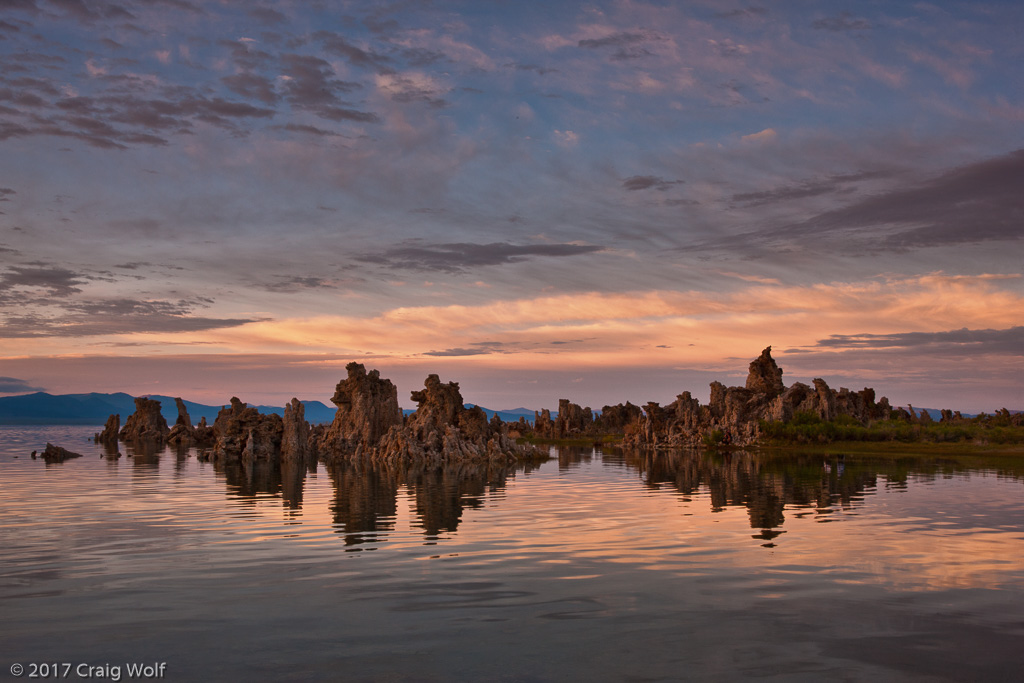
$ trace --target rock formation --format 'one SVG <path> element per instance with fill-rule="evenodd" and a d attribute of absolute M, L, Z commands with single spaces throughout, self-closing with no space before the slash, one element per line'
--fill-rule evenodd
<path fill-rule="evenodd" d="M 240 460 L 277 460 L 282 440 L 283 422 L 281 416 L 275 414 L 263 415 L 254 407 L 248 406 L 236 397 L 232 397 L 229 406 L 220 411 L 213 426 L 214 442 L 213 453 L 214 459 L 227 461 Z"/>
<path fill-rule="evenodd" d="M 159 401 L 143 397 L 135 398 L 135 411 L 127 420 L 119 435 L 120 441 L 142 441 L 161 442 L 165 441 L 170 431 L 161 411 L 161 405 Z"/>
<path fill-rule="evenodd" d="M 207 419 L 203 416 L 193 430 L 193 436 L 195 445 L 205 447 L 213 445 L 215 441 L 215 434 L 213 428 L 207 424 Z"/>
<path fill-rule="evenodd" d="M 556 438 L 555 422 L 551 419 L 550 409 L 542 409 L 539 413 L 535 411 L 534 428 L 535 435 L 540 438 Z"/>
<path fill-rule="evenodd" d="M 95 435 L 94 440 L 95 443 L 110 444 L 117 444 L 119 436 L 120 426 L 120 414 L 113 414 L 108 417 L 103 430 Z"/>
<path fill-rule="evenodd" d="M 834 390 L 821 378 L 813 379 L 814 388 L 798 382 L 787 389 L 782 382 L 782 371 L 771 356 L 769 346 L 750 365 L 745 387 L 726 387 L 719 382 L 712 382 L 708 405 L 703 406 L 687 392 L 681 393 L 671 405 L 662 408 L 658 403 L 648 403 L 644 415 L 627 428 L 626 443 L 631 445 L 654 446 L 695 446 L 716 431 L 726 443 L 751 444 L 760 437 L 760 421 L 789 422 L 797 413 L 810 412 L 827 422 L 843 414 L 862 424 L 890 417 L 889 403 L 884 397 L 876 403 L 874 391 L 868 388 L 855 393 L 845 388 Z"/>
<path fill-rule="evenodd" d="M 297 398 L 293 398 L 289 404 L 285 406 L 281 444 L 281 456 L 283 460 L 288 461 L 306 462 L 316 459 L 316 450 L 311 438 L 310 427 L 304 416 L 304 405 Z"/>
<path fill-rule="evenodd" d="M 181 398 L 175 398 L 178 415 L 175 425 L 171 429 L 166 439 L 167 443 L 177 445 L 191 445 L 195 440 L 195 429 L 188 413 L 187 408 Z"/>
<path fill-rule="evenodd" d="M 627 426 L 643 416 L 643 412 L 639 407 L 629 403 L 604 406 L 596 417 L 591 407 L 582 407 L 565 399 L 560 399 L 558 413 L 553 419 L 548 409 L 535 413 L 533 432 L 534 436 L 544 439 L 576 438 L 612 434 L 623 434 Z"/>
<path fill-rule="evenodd" d="M 338 407 L 334 419 L 320 439 L 319 444 L 321 454 L 328 458 L 338 458 L 359 453 L 376 447 L 380 440 L 391 428 L 401 426 L 403 422 L 402 412 L 398 404 L 397 389 L 390 380 L 381 379 L 378 370 L 367 372 L 362 364 L 352 362 L 346 366 L 347 378 L 338 383 L 332 402 Z"/>
<path fill-rule="evenodd" d="M 625 404 L 607 405 L 602 408 L 600 414 L 594 419 L 594 431 L 599 434 L 623 434 L 628 425 L 642 417 L 643 413 L 641 408 L 627 401 Z"/>
<path fill-rule="evenodd" d="M 583 408 L 577 404 L 571 402 L 567 399 L 560 399 L 558 415 L 555 421 L 555 432 L 558 438 L 566 438 L 591 434 L 593 430 L 593 415 L 590 407 Z"/>
<path fill-rule="evenodd" d="M 489 423 L 483 410 L 477 406 L 466 408 L 457 382 L 441 383 L 437 375 L 431 374 L 425 381 L 424 389 L 411 392 L 411 399 L 417 403 L 417 411 L 401 426 L 393 426 L 384 436 L 376 448 L 362 451 L 374 461 L 393 462 L 423 462 L 438 464 L 454 461 L 490 461 L 511 462 L 521 457 L 534 459 L 542 454 L 532 447 L 518 445 L 510 438 L 504 425 L 496 427 Z"/>
<path fill-rule="evenodd" d="M 46 463 L 58 463 L 71 458 L 83 457 L 82 454 L 70 451 L 47 442 L 45 449 L 41 456 Z"/>
<path fill-rule="evenodd" d="M 783 373 L 771 356 L 771 345 L 764 349 L 759 357 L 750 363 L 748 375 L 745 388 L 755 394 L 765 394 L 772 398 L 783 392 L 785 388 L 782 379 Z"/>

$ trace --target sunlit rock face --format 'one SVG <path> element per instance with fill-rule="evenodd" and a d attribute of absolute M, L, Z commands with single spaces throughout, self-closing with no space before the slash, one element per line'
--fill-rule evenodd
<path fill-rule="evenodd" d="M 192 445 L 195 441 L 195 429 L 192 423 L 191 418 L 183 401 L 181 398 L 175 398 L 176 405 L 178 412 L 178 416 L 175 423 L 167 437 L 167 443 L 174 445 Z"/>
<path fill-rule="evenodd" d="M 319 446 L 322 457 L 329 460 L 356 454 L 376 447 L 380 440 L 391 428 L 401 426 L 403 422 L 402 413 L 398 403 L 396 386 L 389 380 L 381 378 L 377 370 L 367 371 L 362 364 L 351 362 L 346 367 L 348 377 L 338 383 L 332 401 L 338 408 L 331 424 L 320 438 Z"/>
<path fill-rule="evenodd" d="M 745 388 L 755 394 L 764 394 L 773 397 L 783 392 L 785 388 L 782 379 L 783 372 L 771 356 L 771 347 L 769 346 L 762 351 L 761 355 L 750 363 L 748 376 L 746 382 Z"/>
<path fill-rule="evenodd" d="M 437 375 L 432 374 L 425 380 L 424 389 L 411 392 L 411 399 L 417 403 L 417 411 L 401 426 L 393 427 L 384 437 L 377 448 L 367 452 L 371 460 L 388 462 L 418 462 L 439 463 L 465 461 L 488 461 L 511 462 L 520 457 L 535 457 L 539 454 L 533 447 L 517 445 L 509 436 L 506 425 L 500 422 L 489 423 L 482 408 L 476 407 L 466 408 L 457 382 L 442 383 Z"/>
<path fill-rule="evenodd" d="M 558 414 L 553 418 L 547 409 L 535 413 L 533 433 L 537 438 L 556 439 L 624 433 L 627 426 L 644 415 L 641 408 L 630 403 L 603 406 L 600 414 L 595 416 L 591 407 L 582 407 L 565 399 L 560 399 Z"/>
<path fill-rule="evenodd" d="M 593 431 L 598 434 L 622 434 L 629 424 L 642 417 L 643 413 L 641 408 L 627 401 L 625 404 L 605 405 L 598 416 L 594 418 L 594 424 Z"/>
<path fill-rule="evenodd" d="M 310 427 L 304 416 L 304 405 L 297 398 L 293 398 L 289 404 L 285 406 L 281 444 L 281 458 L 286 461 L 308 462 L 315 459 L 316 452 L 315 445 L 312 441 Z"/>
<path fill-rule="evenodd" d="M 782 381 L 782 371 L 771 356 L 771 346 L 749 365 L 749 373 L 744 387 L 728 387 L 717 381 L 711 383 L 709 403 L 704 407 L 687 392 L 681 393 L 671 405 L 662 408 L 658 403 L 648 403 L 643 415 L 626 428 L 626 444 L 663 447 L 697 446 L 709 435 L 717 431 L 725 442 L 740 445 L 754 443 L 760 436 L 760 421 L 789 422 L 798 413 L 810 412 L 827 421 L 844 414 L 863 424 L 889 417 L 891 411 L 887 399 L 883 398 L 876 403 L 874 389 L 867 388 L 856 393 L 845 388 L 833 391 L 822 378 L 813 379 L 814 388 L 798 382 L 787 389 Z"/>
<path fill-rule="evenodd" d="M 535 411 L 534 430 L 535 435 L 540 438 L 555 438 L 556 431 L 554 422 L 551 417 L 550 409 L 542 409 L 539 413 Z"/>
<path fill-rule="evenodd" d="M 96 443 L 109 444 L 117 444 L 119 438 L 120 424 L 120 414 L 113 414 L 108 417 L 103 430 L 95 435 L 94 440 Z"/>
<path fill-rule="evenodd" d="M 556 431 L 559 438 L 563 438 L 592 433 L 594 420 L 591 408 L 584 408 L 566 399 L 560 399 L 558 415 L 556 421 Z"/>
<path fill-rule="evenodd" d="M 170 430 L 161 412 L 161 405 L 159 401 L 140 397 L 134 399 L 135 405 L 135 411 L 127 420 L 119 435 L 121 441 L 154 441 L 165 442 Z"/>
<path fill-rule="evenodd" d="M 256 408 L 248 406 L 236 397 L 232 397 L 230 405 L 219 412 L 213 427 L 215 441 L 213 449 L 214 459 L 229 461 L 240 460 L 244 461 L 263 460 L 276 461 L 279 456 L 283 430 L 283 419 L 277 414 L 261 415 Z"/>

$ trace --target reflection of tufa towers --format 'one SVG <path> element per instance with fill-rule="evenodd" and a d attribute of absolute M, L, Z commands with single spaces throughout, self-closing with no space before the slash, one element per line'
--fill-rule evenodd
<path fill-rule="evenodd" d="M 491 463 L 462 463 L 440 468 L 415 465 L 396 467 L 379 464 L 340 462 L 327 466 L 336 490 L 331 510 L 338 533 L 344 535 L 346 545 L 358 545 L 383 540 L 389 532 L 393 532 L 398 511 L 397 501 L 400 488 L 405 487 L 413 501 L 414 527 L 421 528 L 429 540 L 444 532 L 455 532 L 462 519 L 464 508 L 482 508 L 487 495 L 504 489 L 511 467 Z"/>
<path fill-rule="evenodd" d="M 877 473 L 873 465 L 861 463 L 842 464 L 842 456 L 834 456 L 824 463 L 821 456 L 806 456 L 781 458 L 743 451 L 721 454 L 673 451 L 655 453 L 639 451 L 627 451 L 624 457 L 627 464 L 637 468 L 643 476 L 646 487 L 658 488 L 668 484 L 686 496 L 697 494 L 703 486 L 708 489 L 713 512 L 732 506 L 745 506 L 749 511 L 751 528 L 773 531 L 785 523 L 785 507 L 814 509 L 815 514 L 826 515 L 835 504 L 847 510 L 861 501 L 865 491 L 877 487 Z"/>

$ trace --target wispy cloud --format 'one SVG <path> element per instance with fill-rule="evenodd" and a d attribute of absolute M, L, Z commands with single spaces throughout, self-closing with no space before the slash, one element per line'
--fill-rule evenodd
<path fill-rule="evenodd" d="M 0 394 L 20 394 L 33 392 L 46 391 L 43 387 L 34 386 L 25 380 L 12 377 L 0 377 Z"/>
<path fill-rule="evenodd" d="M 378 254 L 366 254 L 356 258 L 361 262 L 381 265 L 391 268 L 429 271 L 434 270 L 452 273 L 460 273 L 473 268 L 522 262 L 535 257 L 569 257 L 602 251 L 604 247 L 594 245 L 552 244 L 517 245 L 506 243 L 475 244 L 467 243 L 453 243 L 432 245 L 411 241 L 406 246 L 395 247 Z"/>
<path fill-rule="evenodd" d="M 678 185 L 685 182 L 681 180 L 666 180 L 656 176 L 631 176 L 623 181 L 622 185 L 625 190 L 632 191 L 636 191 L 650 189 L 654 189 L 662 191 L 666 190 L 674 185 Z"/>
<path fill-rule="evenodd" d="M 933 352 L 954 353 L 963 356 L 975 356 L 990 353 L 1018 356 L 1024 356 L 1024 327 L 1017 326 L 1005 329 L 990 329 L 972 330 L 965 327 L 958 330 L 931 332 L 908 332 L 879 334 L 832 335 L 825 339 L 818 340 L 815 345 L 819 348 L 836 349 L 890 349 L 894 348 L 919 349 L 926 347 Z"/>
<path fill-rule="evenodd" d="M 842 12 L 835 16 L 817 19 L 811 23 L 815 29 L 837 32 L 856 31 L 863 31 L 873 28 L 872 24 L 868 20 L 857 17 L 848 12 Z"/>

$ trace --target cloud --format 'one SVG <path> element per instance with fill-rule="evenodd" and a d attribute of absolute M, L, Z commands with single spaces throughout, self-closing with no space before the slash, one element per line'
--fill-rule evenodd
<path fill-rule="evenodd" d="M 205 14 L 202 8 L 185 0 L 148 0 L 151 4 L 158 5 L 162 5 L 176 9 L 183 10 L 195 14 Z"/>
<path fill-rule="evenodd" d="M 353 44 L 342 35 L 327 31 L 319 31 L 312 34 L 313 39 L 319 41 L 327 52 L 343 57 L 352 65 L 357 67 L 374 69 L 380 71 L 387 70 L 392 61 L 388 56 L 379 54 L 369 50 L 365 50 Z"/>
<path fill-rule="evenodd" d="M 308 125 L 290 123 L 288 124 L 271 126 L 271 128 L 290 132 L 301 133 L 318 136 L 340 136 L 340 134 L 335 132 Z"/>
<path fill-rule="evenodd" d="M 338 94 L 351 92 L 362 87 L 359 83 L 340 80 L 334 77 L 334 71 L 330 63 L 317 57 L 294 54 L 286 54 L 281 57 L 284 95 L 293 108 L 311 111 L 323 118 L 334 121 L 378 122 L 380 117 L 372 113 L 359 111 L 344 105 Z"/>
<path fill-rule="evenodd" d="M 737 18 L 760 17 L 767 15 L 769 11 L 767 8 L 755 6 L 745 8 L 741 8 L 718 13 L 714 16 L 721 18 L 728 18 L 726 19 Z"/>
<path fill-rule="evenodd" d="M 514 63 L 506 63 L 504 66 L 509 68 L 513 68 L 519 71 L 531 71 L 536 73 L 539 75 L 545 75 L 551 73 L 557 73 L 560 71 L 554 68 L 544 67 L 533 64 L 528 64 Z"/>
<path fill-rule="evenodd" d="M 829 349 L 876 349 L 891 348 L 918 349 L 928 347 L 933 351 L 963 355 L 978 355 L 986 353 L 994 353 L 1024 356 L 1024 327 L 1018 326 L 1005 329 L 992 329 L 972 330 L 965 327 L 958 330 L 935 332 L 908 332 L 885 334 L 872 334 L 834 335 L 816 342 L 815 347 Z"/>
<path fill-rule="evenodd" d="M 60 8 L 66 16 L 72 17 L 80 21 L 89 22 L 93 21 L 101 17 L 86 5 L 82 0 L 48 0 L 49 4 Z"/>
<path fill-rule="evenodd" d="M 846 190 L 849 184 L 861 181 L 880 179 L 890 177 L 895 173 L 885 170 L 878 170 L 844 174 L 832 175 L 820 180 L 809 180 L 794 184 L 786 185 L 769 190 L 734 194 L 731 198 L 732 201 L 742 203 L 749 207 L 754 207 L 779 202 L 818 196 Z"/>
<path fill-rule="evenodd" d="M 268 291 L 281 292 L 295 292 L 316 289 L 334 289 L 338 287 L 339 281 L 322 278 L 306 276 L 276 276 L 273 281 L 264 283 L 260 285 Z"/>
<path fill-rule="evenodd" d="M 377 75 L 376 80 L 376 86 L 381 92 L 386 93 L 393 101 L 407 103 L 418 101 L 425 102 L 434 107 L 445 107 L 448 103 L 442 96 L 448 92 L 448 88 L 440 84 L 429 75 L 414 72 L 403 74 L 392 73 Z"/>
<path fill-rule="evenodd" d="M 622 185 L 625 190 L 632 191 L 636 191 L 648 189 L 655 189 L 663 191 L 674 185 L 682 184 L 686 181 L 678 180 L 667 180 L 654 176 L 633 176 L 624 180 Z"/>
<path fill-rule="evenodd" d="M 894 190 L 860 200 L 842 208 L 819 215 L 796 227 L 798 233 L 815 233 L 872 227 L 887 230 L 883 241 L 888 247 L 904 248 L 981 242 L 989 240 L 1019 240 L 1024 238 L 1024 192 L 1024 150 L 1018 150 L 1007 155 L 959 167 L 911 188 Z"/>
<path fill-rule="evenodd" d="M 54 114 L 50 119 L 42 115 L 33 117 L 31 126 L 0 126 L 0 139 L 37 135 L 46 135 L 75 138 L 96 147 L 108 149 L 123 149 L 134 144 L 162 146 L 167 144 L 167 140 L 151 133 L 153 129 L 175 132 L 187 130 L 195 120 L 237 132 L 235 120 L 269 118 L 275 115 L 275 110 L 257 107 L 245 102 L 237 102 L 208 96 L 190 88 L 178 87 L 171 92 L 177 99 L 146 99 L 130 94 L 112 94 L 93 97 L 81 96 L 62 97 L 53 102 Z M 147 129 L 142 131 L 124 129 L 115 124 Z"/>
<path fill-rule="evenodd" d="M 0 394 L 18 394 L 45 391 L 43 387 L 32 386 L 27 381 L 12 377 L 6 377 L 0 376 Z"/>
<path fill-rule="evenodd" d="M 273 25 L 285 23 L 288 19 L 285 15 L 275 10 L 268 7 L 255 7 L 248 10 L 248 14 L 258 20 L 262 23 L 268 25 Z"/>
<path fill-rule="evenodd" d="M 140 332 L 192 332 L 241 325 L 262 318 L 218 318 L 193 316 L 194 310 L 212 305 L 214 300 L 201 297 L 174 300 L 121 297 L 95 298 L 84 294 L 85 288 L 92 282 L 114 283 L 119 280 L 109 272 L 81 273 L 68 268 L 39 263 L 11 266 L 0 275 L 0 339 L 59 338 L 124 334 Z M 150 264 L 139 262 L 120 264 L 117 268 L 135 270 Z"/>
<path fill-rule="evenodd" d="M 556 143 L 563 147 L 568 148 L 576 146 L 578 144 L 580 137 L 577 133 L 571 130 L 560 131 L 556 129 L 553 133 Z"/>
<path fill-rule="evenodd" d="M 455 357 L 481 355 L 486 355 L 492 353 L 492 350 L 478 348 L 476 349 L 453 348 L 445 350 L 424 352 L 423 355 L 427 356 L 444 357 Z"/>
<path fill-rule="evenodd" d="M 826 30 L 836 32 L 867 30 L 872 28 L 872 24 L 868 21 L 864 19 L 855 17 L 850 13 L 845 11 L 834 17 L 818 19 L 812 23 L 812 27 L 819 30 Z"/>
<path fill-rule="evenodd" d="M 603 251 L 604 247 L 592 245 L 560 244 L 516 245 L 505 243 L 475 244 L 467 243 L 454 243 L 420 246 L 416 241 L 410 241 L 409 245 L 389 249 L 380 254 L 370 254 L 357 257 L 359 261 L 382 265 L 390 268 L 459 273 L 471 268 L 522 262 L 534 257 L 566 257 Z"/>
<path fill-rule="evenodd" d="M 0 328 L 0 339 L 73 338 L 159 332 L 163 333 L 196 332 L 235 327 L 263 320 L 259 318 L 211 318 L 188 315 L 195 306 L 187 302 L 118 299 L 103 301 L 89 301 L 67 306 L 65 310 L 54 315 L 35 313 L 8 316 Z"/>
<path fill-rule="evenodd" d="M 276 103 L 279 98 L 272 81 L 264 76 L 257 74 L 246 72 L 225 77 L 220 80 L 233 92 L 244 97 L 259 100 L 269 105 Z"/>
<path fill-rule="evenodd" d="M 657 35 L 648 31 L 640 31 L 636 32 L 620 32 L 607 35 L 601 38 L 593 39 L 582 39 L 578 41 L 578 47 L 592 49 L 608 47 L 619 47 L 660 39 Z"/>
<path fill-rule="evenodd" d="M 777 132 L 771 128 L 767 128 L 759 132 L 741 136 L 741 140 L 744 142 L 765 143 L 775 141 L 778 137 Z"/>
<path fill-rule="evenodd" d="M 82 292 L 80 288 L 85 282 L 83 275 L 64 268 L 41 265 L 29 265 L 25 266 L 13 266 L 0 276 L 0 304 L 24 301 L 30 297 L 55 298 L 64 298 Z"/>

